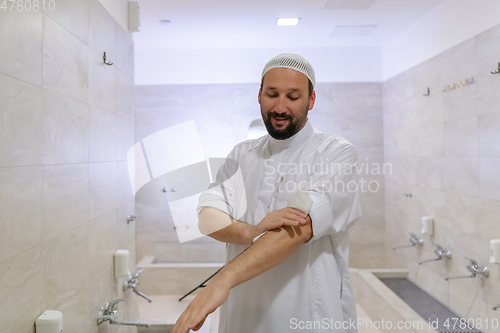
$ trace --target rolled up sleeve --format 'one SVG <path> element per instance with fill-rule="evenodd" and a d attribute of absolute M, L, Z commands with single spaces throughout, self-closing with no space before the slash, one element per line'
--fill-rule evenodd
<path fill-rule="evenodd" d="M 245 188 L 242 174 L 239 165 L 234 156 L 234 148 L 227 157 L 225 162 L 218 171 L 215 182 L 211 184 L 209 188 L 200 195 L 196 213 L 199 215 L 203 208 L 208 206 L 216 208 L 224 212 L 233 218 L 238 219 L 246 210 L 246 199 Z"/>
<path fill-rule="evenodd" d="M 324 236 L 345 231 L 348 226 L 352 224 L 362 215 L 359 200 L 359 191 L 357 164 L 358 158 L 357 153 L 353 146 L 348 143 L 334 149 L 327 150 L 324 154 L 323 158 L 329 162 L 323 164 L 322 172 L 318 174 L 313 174 L 311 185 L 307 191 L 313 202 L 309 213 L 312 223 L 313 236 L 308 242 L 316 240 Z"/>

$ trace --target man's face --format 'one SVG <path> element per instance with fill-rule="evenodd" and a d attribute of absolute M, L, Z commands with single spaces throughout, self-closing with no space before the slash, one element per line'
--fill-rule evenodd
<path fill-rule="evenodd" d="M 258 100 L 261 108 L 261 114 L 267 130 L 272 137 L 279 140 L 287 139 L 299 131 L 306 124 L 308 111 L 313 108 L 315 100 L 315 91 L 309 98 L 309 82 L 307 77 L 303 74 L 295 70 L 286 68 L 273 68 L 265 74 L 263 85 L 259 91 L 259 96 Z"/>

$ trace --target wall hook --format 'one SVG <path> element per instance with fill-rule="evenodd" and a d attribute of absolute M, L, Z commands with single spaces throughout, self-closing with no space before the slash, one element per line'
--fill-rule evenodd
<path fill-rule="evenodd" d="M 104 52 L 103 58 L 104 64 L 105 64 L 109 66 L 113 65 L 113 63 L 106 62 L 106 52 Z"/>
<path fill-rule="evenodd" d="M 491 72 L 491 74 L 495 74 L 493 75 L 498 74 L 500 73 L 500 62 L 498 65 L 498 70 L 494 72 Z"/>
<path fill-rule="evenodd" d="M 427 91 L 427 93 L 422 96 L 430 96 L 430 89 L 428 86 Z"/>

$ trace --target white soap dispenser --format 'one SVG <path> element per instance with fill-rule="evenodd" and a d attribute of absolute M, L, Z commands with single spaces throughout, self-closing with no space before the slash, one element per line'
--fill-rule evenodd
<path fill-rule="evenodd" d="M 434 221 L 433 217 L 429 216 L 422 216 L 421 219 L 422 226 L 421 233 L 424 234 L 433 235 L 434 233 Z"/>
<path fill-rule="evenodd" d="M 114 268 L 115 278 L 118 278 L 127 276 L 130 274 L 129 267 L 129 251 L 120 249 L 115 252 L 114 257 Z"/>
<path fill-rule="evenodd" d="M 63 316 L 60 311 L 52 310 L 46 310 L 43 314 L 38 317 L 35 324 L 36 328 L 36 333 L 63 333 Z"/>
<path fill-rule="evenodd" d="M 493 263 L 500 263 L 500 239 L 494 239 L 490 241 L 490 262 Z"/>

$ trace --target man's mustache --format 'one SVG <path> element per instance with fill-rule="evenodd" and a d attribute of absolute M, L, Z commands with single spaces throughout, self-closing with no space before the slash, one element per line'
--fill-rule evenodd
<path fill-rule="evenodd" d="M 268 112 L 268 118 L 273 117 L 288 119 L 292 119 L 293 118 L 289 115 L 285 114 L 280 114 L 276 112 L 272 111 L 270 112 Z"/>

